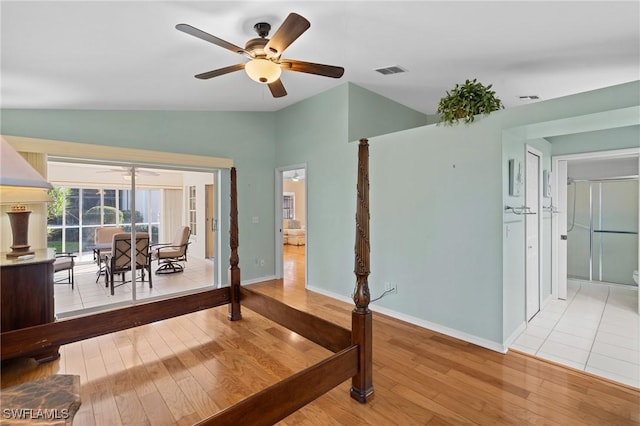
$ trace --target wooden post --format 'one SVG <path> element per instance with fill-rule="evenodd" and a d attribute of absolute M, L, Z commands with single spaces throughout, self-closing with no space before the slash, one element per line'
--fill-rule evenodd
<path fill-rule="evenodd" d="M 233 321 L 242 319 L 240 303 L 240 270 L 238 266 L 239 262 L 238 249 L 239 244 L 238 221 L 237 196 L 236 168 L 232 167 L 230 171 L 230 184 L 231 182 L 230 196 L 230 264 L 228 276 L 230 287 L 231 303 L 229 304 L 228 319 Z"/>
<path fill-rule="evenodd" d="M 352 315 L 352 343 L 359 346 L 359 365 L 358 372 L 352 379 L 352 385 L 350 393 L 353 398 L 362 403 L 366 403 L 368 398 L 372 397 L 374 392 L 372 376 L 372 313 L 369 309 L 370 295 L 367 281 L 370 270 L 369 209 L 368 148 L 368 139 L 361 139 L 359 143 L 358 158 L 357 200 L 356 223 L 355 260 L 356 289 L 353 298 L 355 305 Z"/>

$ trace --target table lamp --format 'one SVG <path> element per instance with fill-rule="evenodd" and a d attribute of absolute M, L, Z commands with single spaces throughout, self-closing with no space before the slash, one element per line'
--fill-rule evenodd
<path fill-rule="evenodd" d="M 7 212 L 12 232 L 13 242 L 11 246 L 11 252 L 7 253 L 6 258 L 17 258 L 25 255 L 34 254 L 28 243 L 28 229 L 30 212 L 25 204 L 39 203 L 51 201 L 46 191 L 52 187 L 21 155 L 17 153 L 5 139 L 1 137 L 0 154 L 0 204 L 11 204 L 11 210 Z"/>

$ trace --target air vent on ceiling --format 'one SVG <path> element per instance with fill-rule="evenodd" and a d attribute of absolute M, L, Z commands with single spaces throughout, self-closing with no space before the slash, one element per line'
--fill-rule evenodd
<path fill-rule="evenodd" d="M 407 70 L 399 66 L 395 65 L 396 66 L 392 66 L 375 69 L 375 71 L 379 73 L 384 75 L 388 75 L 402 73 L 407 72 Z"/>
<path fill-rule="evenodd" d="M 518 99 L 525 100 L 538 100 L 541 98 L 537 95 L 523 95 L 518 97 L 520 98 Z"/>

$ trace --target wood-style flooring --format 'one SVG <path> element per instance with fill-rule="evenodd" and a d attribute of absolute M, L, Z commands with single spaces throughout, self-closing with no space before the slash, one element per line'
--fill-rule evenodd
<path fill-rule="evenodd" d="M 328 351 L 246 309 L 240 322 L 228 322 L 225 306 L 63 346 L 60 360 L 39 365 L 30 360 L 13 360 L 2 365 L 2 388 L 55 373 L 79 374 L 81 378 L 82 405 L 75 419 L 74 425 L 189 425 L 326 357 Z M 349 397 L 349 382 L 344 383 L 282 421 L 281 425 L 423 425 L 427 424 L 594 425 L 631 425 L 640 423 L 640 391 L 518 353 L 499 354 L 380 314 L 374 314 L 373 373 L 375 396 L 368 404 L 360 404 Z M 298 260 L 285 267 L 286 279 L 251 285 L 255 289 L 350 329 L 351 305 L 305 290 L 303 285 L 304 247 L 285 246 L 285 255 Z"/>

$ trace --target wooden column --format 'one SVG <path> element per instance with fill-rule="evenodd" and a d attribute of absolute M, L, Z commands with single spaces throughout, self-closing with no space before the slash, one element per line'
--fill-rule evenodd
<path fill-rule="evenodd" d="M 242 319 L 240 303 L 240 283 L 241 279 L 240 274 L 238 250 L 239 243 L 238 222 L 237 195 L 236 169 L 233 166 L 230 171 L 230 182 L 231 182 L 230 197 L 230 264 L 228 276 L 230 287 L 231 302 L 229 305 L 228 319 L 233 321 Z"/>
<path fill-rule="evenodd" d="M 361 139 L 359 143 L 358 158 L 357 200 L 356 223 L 355 260 L 356 289 L 353 298 L 355 305 L 352 315 L 352 343 L 359 346 L 359 363 L 358 372 L 352 379 L 352 385 L 350 393 L 352 397 L 362 403 L 366 403 L 368 398 L 372 397 L 374 392 L 372 376 L 372 314 L 368 307 L 370 300 L 370 294 L 368 286 L 368 277 L 370 271 L 369 209 L 368 148 L 368 139 Z"/>

